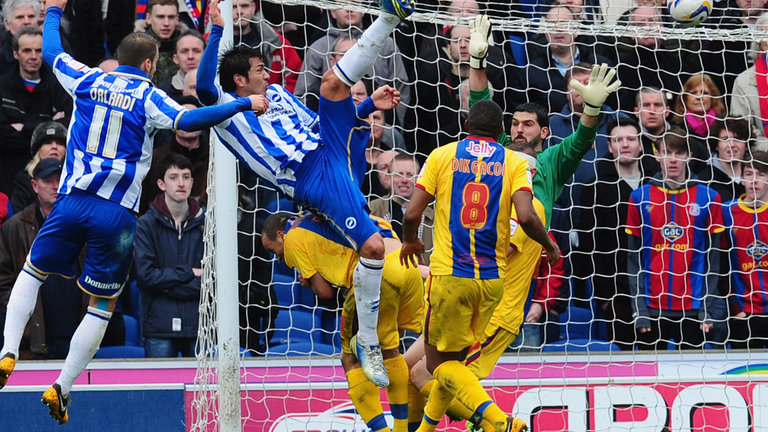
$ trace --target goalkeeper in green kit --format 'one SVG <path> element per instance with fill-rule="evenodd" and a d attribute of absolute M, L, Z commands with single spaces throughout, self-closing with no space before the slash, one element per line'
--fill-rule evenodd
<path fill-rule="evenodd" d="M 552 209 L 555 201 L 559 196 L 564 185 L 575 172 L 584 156 L 594 143 L 597 131 L 598 117 L 601 107 L 610 94 L 614 92 L 622 83 L 617 80 L 610 84 L 616 72 L 605 64 L 593 66 L 587 86 L 575 80 L 571 80 L 570 86 L 584 99 L 585 105 L 577 130 L 561 142 L 542 151 L 542 143 L 549 133 L 549 113 L 540 105 L 533 103 L 525 103 L 517 106 L 513 113 L 513 120 L 509 135 L 502 133 L 497 142 L 512 150 L 523 153 L 528 147 L 537 153 L 536 174 L 533 179 L 534 196 L 541 201 L 546 210 L 546 227 L 550 224 Z M 471 67 L 469 76 L 470 106 L 480 100 L 491 99 L 485 67 L 490 31 L 490 22 L 487 16 L 479 15 L 470 22 L 471 33 L 469 50 Z"/>
<path fill-rule="evenodd" d="M 611 82 L 616 72 L 604 64 L 593 67 L 587 85 L 573 80 L 570 85 L 586 102 L 577 131 L 558 144 L 542 151 L 542 143 L 549 133 L 549 114 L 538 104 L 528 103 L 517 106 L 513 114 L 513 123 L 509 135 L 503 133 L 498 139 L 499 143 L 512 150 L 529 162 L 533 176 L 534 201 L 540 201 L 538 208 L 543 208 L 545 226 L 549 225 L 553 206 L 564 185 L 575 172 L 584 156 L 592 146 L 596 136 L 599 111 L 606 98 L 620 86 L 620 81 Z M 522 240 L 513 234 L 511 241 L 513 251 L 508 254 L 504 294 L 484 332 L 486 340 L 468 351 L 466 366 L 480 379 L 487 377 L 501 356 L 518 335 L 523 320 L 524 308 L 531 280 L 538 265 L 542 247 L 527 239 Z M 480 100 L 491 99 L 485 68 L 490 24 L 486 15 L 479 15 L 470 22 L 471 33 L 469 49 L 471 70 L 469 76 L 470 106 Z M 424 410 L 433 420 L 439 412 L 446 411 L 453 418 L 466 418 L 486 432 L 493 431 L 493 426 L 482 420 L 482 412 L 473 412 L 455 399 L 446 407 L 438 400 L 430 400 Z M 412 367 L 411 376 L 414 387 L 424 396 L 431 388 L 431 375 L 426 371 L 425 362 L 418 362 L 421 344 L 417 342 L 408 351 L 406 358 Z M 424 400 L 414 396 L 409 402 L 409 422 L 416 421 L 416 414 Z M 541 305 L 534 304 L 528 318 L 538 320 L 542 312 Z"/>

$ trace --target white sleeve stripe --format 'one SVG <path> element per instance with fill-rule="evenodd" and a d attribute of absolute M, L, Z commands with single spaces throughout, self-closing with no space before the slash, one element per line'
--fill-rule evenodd
<path fill-rule="evenodd" d="M 178 113 L 178 114 L 174 120 L 173 123 L 173 129 L 178 129 L 178 124 L 183 114 L 187 111 L 189 111 L 186 109 L 182 111 Z"/>

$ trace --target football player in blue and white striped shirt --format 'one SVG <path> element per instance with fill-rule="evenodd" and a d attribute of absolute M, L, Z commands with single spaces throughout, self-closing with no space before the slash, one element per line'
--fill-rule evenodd
<path fill-rule="evenodd" d="M 258 51 L 247 47 L 237 46 L 223 54 L 219 64 L 220 88 L 214 82 L 219 44 L 224 22 L 218 10 L 218 0 L 210 2 L 209 12 L 213 25 L 207 47 L 198 69 L 197 95 L 205 105 L 226 103 L 236 97 L 256 94 L 265 98 L 269 105 L 265 112 L 238 114 L 216 126 L 214 130 L 226 146 L 244 163 L 258 175 L 278 188 L 299 204 L 325 216 L 359 253 L 361 258 L 354 272 L 359 329 L 357 337 L 357 352 L 366 377 L 381 387 L 386 387 L 389 382 L 383 362 L 377 334 L 379 295 L 384 259 L 384 241 L 368 215 L 367 204 L 358 184 L 364 173 L 365 161 L 361 159 L 370 137 L 370 124 L 365 120 L 376 109 L 393 109 L 400 101 L 400 93 L 392 87 L 384 86 L 374 91 L 372 96 L 356 107 L 350 95 L 350 89 L 375 62 L 383 45 L 396 26 L 413 11 L 413 0 L 379 0 L 384 12 L 372 24 L 336 65 L 323 76 L 320 92 L 319 115 L 311 111 L 294 96 L 279 85 L 268 85 L 268 75 Z"/>
<path fill-rule="evenodd" d="M 97 68 L 90 68 L 78 62 L 63 50 L 59 33 L 59 23 L 66 0 L 49 0 L 43 35 L 43 58 L 50 65 L 61 84 L 73 96 L 74 108 L 68 138 L 67 154 L 58 197 L 52 211 L 36 238 L 24 268 L 17 278 L 9 300 L 4 333 L 5 340 L 0 361 L 0 389 L 4 386 L 15 364 L 23 331 L 37 301 L 39 288 L 50 273 L 75 278 L 74 266 L 83 247 L 87 245 L 83 272 L 77 281 L 80 288 L 92 296 L 88 311 L 72 338 L 69 352 L 59 379 L 43 394 L 43 402 L 49 406 L 51 415 L 62 425 L 68 420 L 67 408 L 71 386 L 98 349 L 130 268 L 141 184 L 150 166 L 154 136 L 157 130 L 174 128 L 188 130 L 203 129 L 245 110 L 267 109 L 258 96 L 238 98 L 226 104 L 189 111 L 174 102 L 162 91 L 154 88 L 149 79 L 155 68 L 158 56 L 158 43 L 146 33 L 135 33 L 124 37 L 117 50 L 119 68 L 108 74 Z"/>

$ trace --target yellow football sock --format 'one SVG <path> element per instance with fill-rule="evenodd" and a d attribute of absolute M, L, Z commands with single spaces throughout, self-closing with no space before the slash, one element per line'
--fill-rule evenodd
<path fill-rule="evenodd" d="M 455 397 L 450 404 L 446 412 L 449 417 L 453 419 L 465 419 L 473 422 L 475 429 L 481 428 L 485 431 L 491 431 L 495 429 L 487 420 L 483 420 L 481 416 L 472 416 L 475 414 L 469 408 L 456 398 Z"/>
<path fill-rule="evenodd" d="M 453 360 L 442 363 L 434 370 L 433 375 L 438 381 L 443 386 L 453 393 L 458 400 L 465 405 L 477 415 L 490 422 L 494 429 L 501 432 L 505 432 L 507 416 L 492 400 L 488 394 L 483 388 L 476 376 L 464 365 L 457 361 Z"/>
<path fill-rule="evenodd" d="M 421 394 L 428 398 L 431 392 L 433 387 L 437 382 L 435 379 L 433 379 L 429 381 L 419 390 Z"/>
<path fill-rule="evenodd" d="M 349 387 L 348 393 L 351 400 L 362 418 L 373 432 L 390 432 L 383 413 L 383 409 L 381 404 L 379 388 L 366 378 L 361 368 L 357 368 L 351 370 L 346 373 L 347 380 Z"/>
<path fill-rule="evenodd" d="M 394 419 L 393 432 L 407 432 L 408 426 L 408 402 L 409 372 L 407 364 L 402 356 L 398 356 L 384 360 L 384 364 L 391 384 L 386 388 L 391 413 Z"/>
<path fill-rule="evenodd" d="M 413 384 L 409 384 L 408 389 L 408 432 L 414 432 L 418 427 L 422 419 L 427 396 L 421 393 Z"/>
<path fill-rule="evenodd" d="M 473 413 L 472 410 L 467 407 L 457 399 L 455 397 L 450 403 L 446 411 L 447 415 L 453 420 L 464 419 L 470 419 Z"/>
<path fill-rule="evenodd" d="M 433 432 L 443 417 L 449 404 L 453 398 L 453 394 L 439 383 L 432 380 L 434 382 L 424 410 L 424 415 L 420 426 L 417 432 Z"/>

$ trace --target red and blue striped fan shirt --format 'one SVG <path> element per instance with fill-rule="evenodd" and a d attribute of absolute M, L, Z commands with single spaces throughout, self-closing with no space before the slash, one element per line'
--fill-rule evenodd
<path fill-rule="evenodd" d="M 704 185 L 692 183 L 687 188 L 676 190 L 667 189 L 657 184 L 649 183 L 631 192 L 626 228 L 628 234 L 640 237 L 642 242 L 641 265 L 644 271 L 643 287 L 648 307 L 663 310 L 693 310 L 701 308 L 706 286 L 706 274 L 708 270 L 707 253 L 710 247 L 709 234 L 723 232 L 721 203 L 717 192 Z"/>
<path fill-rule="evenodd" d="M 724 224 L 727 228 L 727 238 L 730 244 L 731 280 L 732 293 L 736 294 L 736 300 L 740 305 L 742 310 L 749 314 L 768 314 L 768 205 L 764 205 L 758 208 L 753 208 L 744 204 L 743 197 L 731 201 L 724 206 L 723 213 Z"/>

